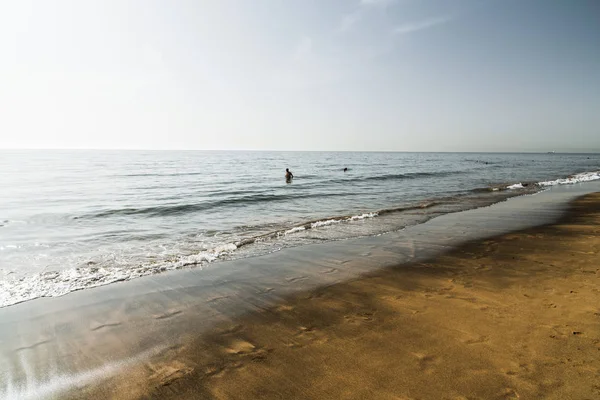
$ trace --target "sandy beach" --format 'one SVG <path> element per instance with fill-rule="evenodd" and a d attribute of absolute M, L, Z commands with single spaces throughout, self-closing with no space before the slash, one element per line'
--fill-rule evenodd
<path fill-rule="evenodd" d="M 188 336 L 184 345 L 150 358 L 148 362 L 133 365 L 99 385 L 89 385 L 71 393 L 73 398 L 89 398 L 340 399 L 594 399 L 600 396 L 600 194 L 590 194 L 571 203 L 570 211 L 556 224 L 524 230 L 470 243 L 428 261 L 402 265 L 367 274 L 355 279 L 301 292 L 281 299 L 275 305 L 245 313 L 239 317 L 221 320 L 198 337 Z"/>
<path fill-rule="evenodd" d="M 0 275 L 0 400 L 191 399 L 222 400 L 504 400 L 509 399 L 600 400 L 600 102 L 599 1 L 416 1 L 394 0 L 310 1 L 37 1 L 0 1 L 0 71 Z"/>

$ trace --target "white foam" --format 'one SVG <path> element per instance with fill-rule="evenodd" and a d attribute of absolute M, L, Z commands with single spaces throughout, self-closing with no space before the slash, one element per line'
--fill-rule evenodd
<path fill-rule="evenodd" d="M 567 184 L 572 184 L 591 181 L 598 180 L 600 179 L 600 171 L 593 172 L 585 172 L 574 175 L 567 178 L 560 179 L 549 181 L 539 182 L 538 185 L 541 186 L 551 186 Z"/>
<path fill-rule="evenodd" d="M 354 216 L 343 219 L 333 219 L 318 221 L 311 224 L 312 229 L 341 223 L 342 222 L 351 222 L 371 218 L 378 216 L 378 212 L 372 212 L 370 213 L 366 213 L 359 215 Z"/>
<path fill-rule="evenodd" d="M 370 213 L 366 213 L 359 215 L 353 216 L 347 219 L 349 221 L 354 221 L 366 219 L 371 218 L 378 216 L 378 213 L 376 212 L 372 212 Z"/>
<path fill-rule="evenodd" d="M 215 247 L 210 251 L 214 254 L 220 255 L 220 254 L 229 252 L 233 251 L 237 249 L 237 246 L 233 243 L 228 243 Z"/>
<path fill-rule="evenodd" d="M 521 184 L 523 183 L 518 183 L 506 187 L 506 189 L 512 190 L 517 189 L 522 189 L 525 187 Z"/>
<path fill-rule="evenodd" d="M 305 230 L 305 227 L 301 226 L 297 227 L 295 227 L 291 229 L 284 232 L 284 235 L 292 234 L 295 233 L 300 232 Z"/>
<path fill-rule="evenodd" d="M 317 228 L 331 225 L 340 223 L 343 220 L 337 219 L 332 219 L 328 220 L 324 220 L 311 223 L 311 228 L 313 229 Z"/>
<path fill-rule="evenodd" d="M 44 272 L 19 278 L 0 281 L 0 308 L 41 297 L 58 297 L 77 290 L 101 286 L 120 281 L 125 281 L 144 276 L 187 267 L 198 267 L 216 260 L 220 257 L 237 249 L 236 244 L 228 243 L 214 248 L 208 251 L 179 257 L 170 260 L 143 264 L 136 266 L 116 266 L 106 267 L 88 266 L 62 270 Z"/>

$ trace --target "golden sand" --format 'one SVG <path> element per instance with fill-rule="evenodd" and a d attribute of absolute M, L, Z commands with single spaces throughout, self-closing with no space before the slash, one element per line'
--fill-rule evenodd
<path fill-rule="evenodd" d="M 287 399 L 600 399 L 600 194 L 593 194 L 575 201 L 570 212 L 560 223 L 504 235 L 488 240 L 470 243 L 428 262 L 386 269 L 357 279 L 294 295 L 275 307 L 221 323 L 207 334 L 188 340 L 186 345 L 140 366 L 132 367 L 98 387 L 87 387 L 74 394 L 75 398 Z"/>

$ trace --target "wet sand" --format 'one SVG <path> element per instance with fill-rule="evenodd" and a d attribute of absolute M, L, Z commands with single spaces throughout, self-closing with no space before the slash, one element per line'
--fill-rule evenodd
<path fill-rule="evenodd" d="M 471 242 L 432 259 L 403 264 L 289 295 L 232 317 L 219 317 L 212 325 L 196 336 L 191 325 L 182 343 L 151 356 L 144 363 L 134 363 L 99 384 L 88 384 L 71 393 L 73 398 L 314 399 L 600 399 L 600 194 L 590 194 L 572 203 L 570 211 L 557 223 Z"/>

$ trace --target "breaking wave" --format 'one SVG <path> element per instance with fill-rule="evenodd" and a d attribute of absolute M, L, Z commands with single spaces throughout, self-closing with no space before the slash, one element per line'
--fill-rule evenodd
<path fill-rule="evenodd" d="M 51 271 L 30 275 L 20 278 L 0 281 L 0 308 L 41 297 L 58 297 L 74 291 L 95 287 L 178 269 L 189 268 L 199 268 L 230 255 L 240 247 L 278 237 L 292 235 L 310 229 L 316 229 L 334 224 L 349 223 L 376 217 L 379 213 L 373 212 L 359 215 L 332 218 L 310 222 L 284 230 L 279 230 L 249 238 L 233 243 L 226 243 L 198 253 L 174 257 L 170 259 L 136 265 L 114 266 L 107 267 L 96 265 L 92 262 L 80 267 L 56 271 Z"/>

